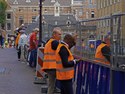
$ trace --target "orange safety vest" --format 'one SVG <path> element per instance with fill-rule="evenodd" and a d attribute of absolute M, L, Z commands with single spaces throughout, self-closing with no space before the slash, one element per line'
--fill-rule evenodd
<path fill-rule="evenodd" d="M 107 44 L 102 43 L 97 47 L 95 57 L 95 61 L 98 62 L 105 64 L 110 64 L 110 63 L 103 55 L 101 51 L 101 49 L 105 46 L 107 46 Z"/>
<path fill-rule="evenodd" d="M 15 41 L 15 46 L 18 46 L 18 43 L 21 35 L 20 32 L 17 36 L 16 40 Z"/>
<path fill-rule="evenodd" d="M 68 61 L 70 61 L 74 59 L 72 53 L 71 52 L 66 45 L 62 44 L 59 44 L 56 51 L 56 58 L 57 64 L 56 77 L 58 80 L 66 80 L 74 78 L 74 67 L 64 68 L 60 57 L 59 52 L 61 47 L 64 46 L 66 47 L 69 53 Z"/>
<path fill-rule="evenodd" d="M 54 39 L 50 39 L 47 43 L 44 48 L 44 54 L 43 65 L 42 69 L 44 70 L 45 69 L 56 69 L 56 60 L 55 51 L 50 47 L 52 47 L 51 44 L 53 40 L 54 42 Z"/>

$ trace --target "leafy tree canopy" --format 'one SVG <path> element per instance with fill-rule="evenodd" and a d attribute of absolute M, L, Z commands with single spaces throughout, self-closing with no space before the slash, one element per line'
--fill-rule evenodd
<path fill-rule="evenodd" d="M 0 0 L 0 23 L 3 24 L 5 23 L 6 16 L 5 12 L 7 7 L 7 4 L 5 0 Z"/>

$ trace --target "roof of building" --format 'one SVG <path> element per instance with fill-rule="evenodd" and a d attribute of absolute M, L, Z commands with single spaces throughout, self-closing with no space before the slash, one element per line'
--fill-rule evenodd
<path fill-rule="evenodd" d="M 36 6 L 38 5 L 38 1 L 36 0 L 7 0 L 7 3 L 8 1 L 10 5 L 21 5 L 26 6 L 24 5 L 33 6 L 31 5 Z"/>
<path fill-rule="evenodd" d="M 66 21 L 70 21 L 72 24 L 76 23 L 76 20 L 74 16 L 70 14 L 71 15 L 62 15 L 58 16 L 50 15 L 44 15 L 44 19 L 43 20 L 47 23 L 52 24 L 50 25 L 55 25 L 56 22 L 58 26 L 59 25 L 64 25 L 68 22 Z"/>
<path fill-rule="evenodd" d="M 45 24 L 49 24 L 51 26 L 66 26 L 69 20 L 70 24 L 76 24 L 77 21 L 76 20 L 74 16 L 70 14 L 71 15 L 62 15 L 58 16 L 50 15 L 43 15 L 43 19 L 44 17 L 43 22 L 44 20 Z M 39 16 L 36 22 L 31 24 L 27 26 L 27 32 L 31 32 L 35 27 L 39 27 Z"/>
<path fill-rule="evenodd" d="M 21 5 L 26 6 L 24 5 L 33 6 L 37 6 L 39 4 L 39 0 L 7 0 L 7 2 L 11 5 Z M 53 5 L 57 2 L 62 6 L 70 6 L 71 4 L 71 0 L 45 0 L 43 3 L 44 6 L 55 6 Z"/>
<path fill-rule="evenodd" d="M 70 6 L 71 4 L 71 0 L 46 0 L 42 3 L 46 6 L 53 6 L 57 1 L 60 5 L 61 6 Z"/>

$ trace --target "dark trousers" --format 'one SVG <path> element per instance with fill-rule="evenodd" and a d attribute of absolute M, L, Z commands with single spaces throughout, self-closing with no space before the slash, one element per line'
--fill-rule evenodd
<path fill-rule="evenodd" d="M 4 39 L 0 39 L 0 44 L 2 47 L 4 43 Z"/>
<path fill-rule="evenodd" d="M 20 46 L 17 50 L 18 59 L 20 59 L 21 55 L 21 48 Z"/>
<path fill-rule="evenodd" d="M 61 94 L 73 94 L 72 79 L 69 80 L 59 80 L 61 85 Z"/>
<path fill-rule="evenodd" d="M 29 66 L 32 67 L 36 67 L 37 59 L 37 49 L 33 49 L 32 51 L 31 49 L 30 55 Z"/>

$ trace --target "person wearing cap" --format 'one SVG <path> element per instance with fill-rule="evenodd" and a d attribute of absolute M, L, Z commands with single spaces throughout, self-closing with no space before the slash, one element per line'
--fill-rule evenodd
<path fill-rule="evenodd" d="M 108 34 L 104 37 L 104 41 L 102 41 L 100 45 L 97 47 L 95 55 L 96 62 L 99 62 L 105 64 L 110 64 L 110 34 Z"/>
<path fill-rule="evenodd" d="M 30 55 L 29 66 L 32 67 L 36 67 L 36 63 L 37 53 L 38 42 L 37 35 L 39 31 L 39 30 L 40 29 L 36 28 L 34 29 L 33 30 L 33 31 L 30 36 L 29 41 L 29 45 Z"/>
<path fill-rule="evenodd" d="M 73 87 L 72 80 L 74 77 L 74 66 L 78 63 L 79 59 L 77 62 L 76 58 L 75 60 L 70 50 L 76 43 L 75 38 L 75 37 L 70 34 L 66 34 L 64 37 L 63 42 L 61 42 L 58 46 L 56 50 L 56 59 L 57 65 L 56 74 L 56 78 L 59 82 L 61 85 L 61 94 L 74 94 L 73 91 Z"/>
<path fill-rule="evenodd" d="M 20 35 L 18 43 L 19 57 L 18 59 L 20 60 L 21 58 L 21 61 L 24 61 L 24 45 L 28 44 L 27 43 L 27 35 L 25 34 L 25 30 L 21 29 L 23 30 L 20 30 Z"/>

